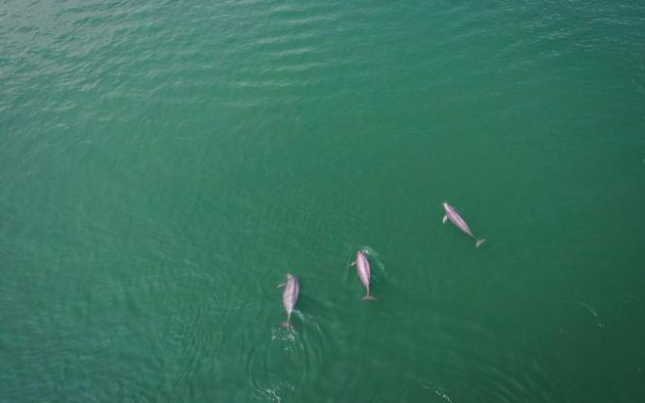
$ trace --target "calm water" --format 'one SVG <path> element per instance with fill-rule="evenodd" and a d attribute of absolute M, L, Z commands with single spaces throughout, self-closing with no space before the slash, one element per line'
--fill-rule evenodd
<path fill-rule="evenodd" d="M 9 402 L 630 402 L 645 400 L 645 3 L 635 0 L 510 1 L 170 0 L 0 0 L 0 403 Z M 278 288 L 288 271 L 300 277 L 302 288 L 292 334 L 277 325 L 285 319 Z M 350 264 L 357 249 L 367 248 L 373 265 L 375 303 L 361 301 L 362 288 Z M 441 225 L 443 200 L 457 206 L 476 233 L 489 240 L 479 249 L 452 225 Z"/>

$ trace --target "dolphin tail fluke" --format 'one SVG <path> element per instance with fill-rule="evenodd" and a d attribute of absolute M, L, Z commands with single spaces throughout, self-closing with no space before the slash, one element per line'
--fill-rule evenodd
<path fill-rule="evenodd" d="M 487 240 L 485 239 L 481 239 L 476 241 L 476 248 L 479 248 L 481 245 L 482 244 Z"/>
<path fill-rule="evenodd" d="M 373 301 L 377 300 L 377 298 L 369 294 L 368 294 L 363 297 L 362 296 L 362 300 L 367 301 Z"/>
<path fill-rule="evenodd" d="M 285 321 L 280 324 L 280 326 L 291 331 L 293 330 L 293 327 L 290 321 Z"/>

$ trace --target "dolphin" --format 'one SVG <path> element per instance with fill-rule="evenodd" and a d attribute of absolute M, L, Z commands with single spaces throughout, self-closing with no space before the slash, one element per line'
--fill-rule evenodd
<path fill-rule="evenodd" d="M 357 273 L 362 283 L 366 289 L 366 295 L 361 300 L 374 300 L 378 299 L 370 295 L 370 287 L 371 271 L 369 262 L 364 251 L 358 251 L 356 255 L 356 261 L 351 264 L 356 266 Z"/>
<path fill-rule="evenodd" d="M 471 230 L 465 221 L 455 209 L 450 205 L 446 202 L 444 202 L 443 207 L 446 213 L 446 214 L 443 218 L 443 222 L 444 224 L 449 220 L 462 231 L 467 234 L 476 241 L 476 247 L 478 248 L 486 239 L 481 239 L 477 240 L 473 234 Z"/>
<path fill-rule="evenodd" d="M 292 312 L 297 302 L 299 295 L 299 291 L 300 287 L 298 279 L 294 276 L 289 273 L 286 274 L 287 279 L 285 283 L 279 285 L 278 287 L 284 287 L 283 296 L 283 305 L 287 315 L 287 320 L 281 324 L 281 326 L 290 329 L 292 329 L 290 318 Z"/>

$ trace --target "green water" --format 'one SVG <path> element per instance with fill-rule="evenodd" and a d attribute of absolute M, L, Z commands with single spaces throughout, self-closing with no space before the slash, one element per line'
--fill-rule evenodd
<path fill-rule="evenodd" d="M 381 402 L 645 402 L 645 6 L 642 1 L 462 1 L 273 0 L 237 1 L 0 0 L 0 402 Z M 278 326 L 285 317 L 278 288 L 288 271 L 299 277 L 302 287 L 292 334 Z M 379 301 L 361 302 L 364 292 L 350 262 L 360 248 L 369 250 L 374 273 L 372 291 Z M 477 235 L 488 239 L 481 248 L 452 225 L 442 225 L 442 201 L 456 205 Z"/>

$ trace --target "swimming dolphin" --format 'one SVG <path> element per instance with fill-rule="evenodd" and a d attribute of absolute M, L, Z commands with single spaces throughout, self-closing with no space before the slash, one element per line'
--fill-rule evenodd
<path fill-rule="evenodd" d="M 299 295 L 299 282 L 297 278 L 288 273 L 287 274 L 287 279 L 285 283 L 279 285 L 279 287 L 284 287 L 283 296 L 283 305 L 285 310 L 287 314 L 287 320 L 280 325 L 284 327 L 289 329 L 293 328 L 290 322 L 290 317 L 293 310 L 297 302 Z"/>
<path fill-rule="evenodd" d="M 361 300 L 376 300 L 376 298 L 370 295 L 370 287 L 371 271 L 369 262 L 364 252 L 359 250 L 356 255 L 356 261 L 351 264 L 356 266 L 357 273 L 362 283 L 365 287 L 367 291 L 365 296 Z"/>
<path fill-rule="evenodd" d="M 471 237 L 476 240 L 476 244 L 475 244 L 477 248 L 486 240 L 484 239 L 477 240 L 468 225 L 454 208 L 446 202 L 444 202 L 443 205 L 446 214 L 443 218 L 443 222 L 444 224 L 449 220 L 462 231 L 467 234 Z"/>

